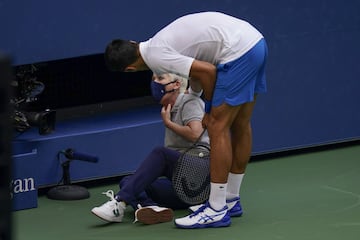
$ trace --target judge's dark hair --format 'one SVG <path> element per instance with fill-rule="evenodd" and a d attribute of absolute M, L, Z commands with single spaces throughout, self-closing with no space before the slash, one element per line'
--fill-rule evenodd
<path fill-rule="evenodd" d="M 126 67 L 133 63 L 137 60 L 138 56 L 137 50 L 138 46 L 139 45 L 135 42 L 130 41 L 126 40 L 116 39 L 107 45 L 104 56 L 107 67 L 112 71 L 124 71 Z"/>

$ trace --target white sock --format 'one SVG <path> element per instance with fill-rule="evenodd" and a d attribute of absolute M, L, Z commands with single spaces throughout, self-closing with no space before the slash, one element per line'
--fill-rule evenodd
<path fill-rule="evenodd" d="M 231 199 L 239 196 L 240 194 L 240 190 L 244 174 L 239 174 L 229 173 L 228 178 L 228 183 L 227 188 L 226 199 Z"/>
<path fill-rule="evenodd" d="M 212 183 L 211 181 L 211 189 L 209 199 L 210 206 L 215 210 L 221 210 L 226 204 L 226 193 L 227 183 L 221 184 L 223 183 Z"/>

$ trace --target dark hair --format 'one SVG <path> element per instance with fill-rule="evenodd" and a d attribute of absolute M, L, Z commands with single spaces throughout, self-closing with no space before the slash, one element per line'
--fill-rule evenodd
<path fill-rule="evenodd" d="M 104 56 L 107 67 L 112 71 L 124 71 L 126 67 L 133 63 L 137 60 L 138 56 L 137 50 L 138 48 L 138 44 L 134 42 L 126 40 L 116 39 L 107 45 Z"/>

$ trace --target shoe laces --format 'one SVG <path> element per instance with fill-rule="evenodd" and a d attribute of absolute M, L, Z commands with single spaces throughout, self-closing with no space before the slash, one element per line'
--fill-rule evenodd
<path fill-rule="evenodd" d="M 207 202 L 201 206 L 198 210 L 193 213 L 189 215 L 189 218 L 192 218 L 197 216 L 198 217 L 201 219 L 207 218 L 212 219 L 211 212 L 210 215 L 207 213 L 206 214 L 206 209 L 208 208 L 212 210 L 214 212 L 216 212 L 217 211 L 213 209 L 209 203 L 210 202 Z M 226 209 L 227 211 L 227 207 L 225 204 L 225 207 L 220 211 L 222 211 Z"/>
<path fill-rule="evenodd" d="M 110 198 L 112 200 L 110 201 L 115 200 L 114 195 L 114 194 L 113 190 L 109 190 L 105 192 L 102 192 L 102 194 L 103 194 Z"/>
<path fill-rule="evenodd" d="M 117 208 L 118 206 L 117 202 L 118 203 L 114 197 L 114 192 L 111 190 L 106 191 L 108 192 L 102 192 L 102 194 L 103 194 L 110 198 L 110 200 L 104 203 L 100 206 L 98 207 L 102 207 L 111 208 L 109 209 Z"/>
<path fill-rule="evenodd" d="M 203 212 L 203 211 L 207 206 L 207 204 L 202 204 L 202 206 L 200 206 L 197 210 L 190 214 L 190 218 L 191 218 L 196 215 L 197 215 L 201 212 Z"/>
<path fill-rule="evenodd" d="M 201 216 L 206 215 L 204 212 L 205 209 L 210 206 L 208 202 L 204 204 L 202 204 L 202 206 L 200 208 L 188 216 L 191 218 L 198 215 Z"/>

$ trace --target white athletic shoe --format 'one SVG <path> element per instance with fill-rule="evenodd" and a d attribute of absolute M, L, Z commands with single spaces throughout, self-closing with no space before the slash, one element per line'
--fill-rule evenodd
<path fill-rule="evenodd" d="M 133 222 L 140 222 L 144 224 L 154 224 L 172 221 L 173 217 L 173 210 L 169 208 L 167 208 L 156 206 L 151 206 L 141 207 L 141 205 L 138 205 L 139 208 L 135 211 L 135 221 Z"/>
<path fill-rule="evenodd" d="M 219 227 L 226 227 L 230 225 L 231 223 L 231 219 L 229 215 L 227 210 L 227 206 L 226 206 L 222 209 L 218 211 L 213 209 L 209 204 L 210 203 L 205 203 L 207 204 L 199 208 L 199 210 L 185 217 L 181 218 L 175 219 L 175 225 L 180 228 L 192 228 L 190 229 L 196 228 Z"/>
<path fill-rule="evenodd" d="M 121 202 L 118 202 L 114 197 L 114 193 L 111 189 L 106 192 L 101 193 L 104 194 L 108 197 L 110 198 L 110 200 L 102 205 L 98 207 L 95 207 L 90 211 L 94 214 L 100 218 L 108 222 L 122 222 L 123 217 L 124 215 L 124 211 L 126 207 L 125 203 Z"/>

